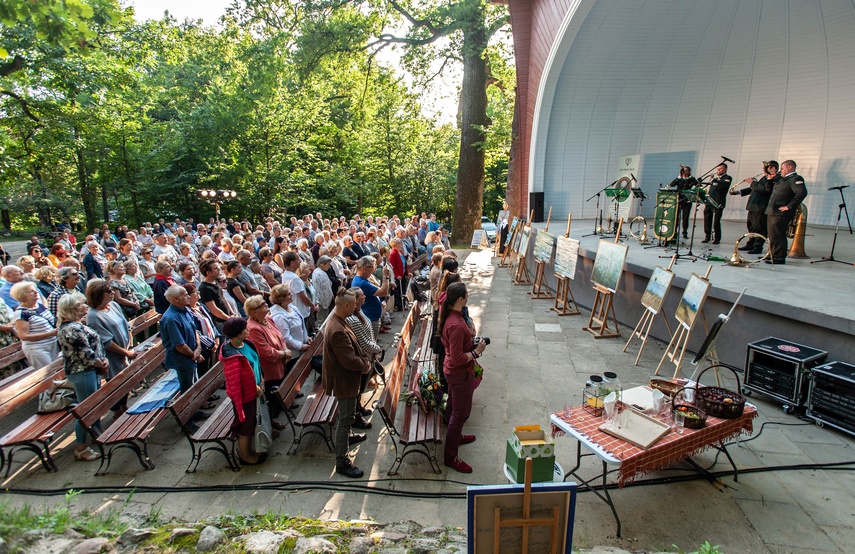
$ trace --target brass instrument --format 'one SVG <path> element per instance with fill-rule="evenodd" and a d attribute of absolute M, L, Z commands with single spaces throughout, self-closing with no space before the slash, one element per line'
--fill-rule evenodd
<path fill-rule="evenodd" d="M 752 177 L 746 178 L 732 185 L 730 191 L 729 189 L 729 194 L 735 194 L 736 187 L 750 180 L 755 180 L 762 176 L 766 174 L 768 167 L 768 162 L 763 160 L 763 171 L 759 173 Z"/>
<path fill-rule="evenodd" d="M 647 226 L 646 219 L 640 215 L 633 218 L 630 223 L 629 228 L 629 232 L 630 236 L 636 240 L 640 244 L 646 244 L 649 242 L 647 232 Z M 633 228 L 636 224 L 636 223 L 640 223 L 641 227 L 640 231 L 640 235 L 635 232 Z"/>
<path fill-rule="evenodd" d="M 800 259 L 806 259 L 810 257 L 805 254 L 804 245 L 808 212 L 807 207 L 802 203 L 796 208 L 794 216 L 787 228 L 787 237 L 793 239 L 793 243 L 787 255 L 789 258 Z"/>
<path fill-rule="evenodd" d="M 761 258 L 755 261 L 750 261 L 743 257 L 739 252 L 739 247 L 742 240 L 746 238 L 759 238 L 765 241 L 768 239 L 760 233 L 747 233 L 743 235 L 736 241 L 733 253 L 730 259 L 725 263 L 728 265 L 742 267 L 749 267 L 753 264 L 757 263 L 770 256 L 769 252 Z"/>

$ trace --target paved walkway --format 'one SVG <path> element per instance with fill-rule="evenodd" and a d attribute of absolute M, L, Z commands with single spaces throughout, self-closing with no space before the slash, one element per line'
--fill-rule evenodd
<path fill-rule="evenodd" d="M 470 287 L 470 306 L 482 334 L 493 339 L 482 360 L 488 372 L 476 395 L 468 431 L 478 435 L 476 443 L 461 448 L 461 456 L 476 469 L 471 476 L 448 472 L 436 477 L 421 457 L 407 458 L 399 478 L 387 479 L 386 472 L 392 462 L 390 444 L 377 416 L 367 442 L 359 445 L 356 463 L 367 470 L 371 486 L 381 490 L 460 493 L 466 484 L 505 482 L 502 471 L 505 443 L 515 425 L 536 424 L 547 427 L 550 412 L 581 402 L 581 389 L 589 374 L 616 370 L 625 386 L 647 383 L 665 346 L 649 343 L 639 367 L 632 366 L 636 350 L 623 354 L 624 339 L 595 340 L 583 329 L 587 316 L 558 317 L 548 310 L 550 301 L 530 301 L 526 287 L 511 285 L 510 276 L 486 250 L 469 255 L 462 267 Z M 575 526 L 575 546 L 614 545 L 630 550 L 690 550 L 707 540 L 729 553 L 849 553 L 855 543 L 855 473 L 851 470 L 779 471 L 741 474 L 739 484 L 725 478 L 726 489 L 721 492 L 704 480 L 653 486 L 632 486 L 613 493 L 624 526 L 622 539 L 615 538 L 614 522 L 608 507 L 590 493 L 579 494 Z M 305 481 L 318 483 L 296 491 L 135 492 L 129 501 L 126 493 L 99 492 L 76 497 L 73 504 L 98 509 L 116 508 L 139 516 L 155 511 L 191 519 L 218 514 L 274 511 L 293 515 L 346 519 L 371 518 L 385 522 L 412 520 L 422 525 L 465 526 L 466 502 L 458 499 L 392 497 L 325 488 L 351 482 L 333 474 L 333 457 L 319 439 L 306 440 L 296 455 L 287 456 L 289 432 L 275 446 L 271 461 L 233 474 L 218 455 L 208 454 L 195 474 L 184 474 L 191 450 L 169 418 L 153 433 L 150 450 L 157 469 L 144 472 L 129 452 L 119 452 L 109 475 L 94 478 L 95 465 L 71 461 L 69 432 L 59 437 L 58 474 L 48 474 L 34 464 L 18 465 L 3 487 L 88 489 L 101 486 L 134 487 L 188 487 Z M 855 460 L 852 436 L 802 422 L 781 412 L 779 405 L 754 398 L 761 415 L 755 422 L 755 439 L 729 449 L 741 469 Z M 568 437 L 556 438 L 558 459 L 567 467 L 575 456 L 574 441 Z M 55 504 L 63 500 L 61 495 L 48 498 L 14 495 L 12 503 Z M 701 465 L 711 466 L 716 456 L 709 452 L 696 458 Z M 730 466 L 720 460 L 713 469 L 726 470 Z M 677 475 L 672 469 L 650 477 Z M 592 461 L 585 467 L 592 471 L 599 466 Z"/>

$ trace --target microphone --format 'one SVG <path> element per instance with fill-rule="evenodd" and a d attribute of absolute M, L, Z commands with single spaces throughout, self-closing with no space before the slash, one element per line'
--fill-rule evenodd
<path fill-rule="evenodd" d="M 633 173 L 629 174 L 631 175 L 633 181 L 637 182 L 637 180 Z"/>
<path fill-rule="evenodd" d="M 829 187 L 828 189 L 829 191 L 834 190 L 841 190 L 849 187 L 849 185 L 845 185 L 843 186 Z"/>
<path fill-rule="evenodd" d="M 735 161 L 734 160 L 729 158 L 725 156 L 720 156 L 722 159 L 730 163 L 735 163 Z"/>

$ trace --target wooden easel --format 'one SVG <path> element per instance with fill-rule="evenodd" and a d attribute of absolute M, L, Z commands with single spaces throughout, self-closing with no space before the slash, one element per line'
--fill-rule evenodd
<path fill-rule="evenodd" d="M 533 299 L 552 299 L 553 296 L 549 289 L 548 285 L 544 281 L 544 273 L 547 262 L 535 259 L 536 268 L 534 281 L 530 294 Z M 545 228 L 543 232 L 548 233 L 549 225 L 551 220 L 552 206 L 550 206 Z"/>
<path fill-rule="evenodd" d="M 593 287 L 596 293 L 588 325 L 582 329 L 592 333 L 595 339 L 608 338 L 616 338 L 621 336 L 613 305 L 614 292 L 595 283 Z M 618 223 L 615 241 L 616 245 L 620 240 L 620 231 L 624 220 L 621 218 Z M 614 325 L 614 330 L 609 325 L 609 321 L 610 317 Z"/>
<path fill-rule="evenodd" d="M 532 482 L 532 471 L 533 463 L 531 458 L 527 458 L 525 464 L 525 473 L 522 517 L 518 518 L 501 519 L 501 507 L 494 508 L 494 526 L 493 549 L 494 554 L 500 554 L 501 540 L 501 532 L 503 528 L 522 527 L 522 554 L 528 554 L 529 532 L 531 527 L 550 527 L 552 531 L 552 539 L 549 554 L 557 554 L 559 535 L 560 513 L 558 505 L 552 507 L 552 517 L 531 518 Z"/>
<path fill-rule="evenodd" d="M 515 275 L 512 281 L 514 285 L 528 285 L 532 283 L 530 273 L 527 268 L 526 261 L 526 253 L 517 252 L 516 267 Z M 531 210 L 528 222 L 528 227 L 531 228 L 531 219 L 533 218 L 534 210 Z M 519 232 L 523 232 L 521 228 Z"/>
<path fill-rule="evenodd" d="M 641 344 L 634 365 L 637 366 L 641 355 L 646 345 L 653 322 L 656 316 L 660 312 L 655 312 L 650 308 L 645 307 L 644 312 L 622 351 L 625 352 L 635 337 L 641 339 Z M 667 319 L 663 314 L 662 318 L 668 330 L 668 334 L 672 336 L 672 331 Z M 676 259 L 676 255 L 672 257 L 667 270 L 671 271 Z"/>
<path fill-rule="evenodd" d="M 672 379 L 676 379 L 682 368 L 682 364 L 691 330 L 692 329 L 681 322 L 668 345 L 655 371 L 655 375 L 658 375 L 661 367 L 667 358 L 675 364 L 675 370 Z M 708 281 L 712 268 L 711 264 L 702 280 Z M 699 310 L 703 317 L 703 306 L 699 306 Z"/>
<path fill-rule="evenodd" d="M 570 285 L 571 278 L 557 273 L 555 274 L 557 282 L 554 305 L 550 310 L 555 311 L 558 316 L 580 315 L 580 311 L 571 290 Z M 572 211 L 568 216 L 567 230 L 564 236 L 569 239 L 572 216 Z"/>

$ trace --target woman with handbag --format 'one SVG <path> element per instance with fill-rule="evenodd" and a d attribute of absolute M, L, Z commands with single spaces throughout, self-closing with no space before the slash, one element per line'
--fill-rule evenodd
<path fill-rule="evenodd" d="M 242 465 L 258 465 L 267 459 L 267 452 L 257 454 L 253 452 L 252 443 L 255 436 L 260 399 L 264 394 L 262 371 L 258 352 L 253 344 L 247 340 L 247 323 L 244 319 L 232 317 L 225 321 L 222 331 L 227 340 L 220 347 L 219 358 L 222 362 L 226 385 L 226 392 L 233 404 L 235 415 L 232 431 L 238 436 L 239 458 Z M 265 410 L 267 404 L 261 404 Z"/>
<path fill-rule="evenodd" d="M 281 384 L 285 375 L 285 364 L 292 356 L 276 326 L 265 301 L 262 295 L 255 295 L 248 298 L 244 304 L 244 310 L 248 314 L 247 325 L 248 337 L 257 350 L 264 380 L 265 395 L 268 402 L 273 429 L 278 430 L 284 429 L 286 425 L 275 420 L 281 412 L 281 407 L 275 393 L 275 389 Z"/>
<path fill-rule="evenodd" d="M 468 444 L 475 441 L 475 435 L 463 435 L 462 430 L 471 413 L 472 399 L 475 387 L 475 361 L 485 349 L 486 341 L 473 341 L 473 333 L 461 314 L 461 310 L 467 303 L 468 295 L 465 283 L 457 282 L 449 285 L 446 291 L 446 296 L 441 306 L 439 320 L 439 332 L 445 353 L 443 369 L 448 385 L 448 397 L 446 412 L 449 416 L 444 449 L 444 464 L 462 473 L 472 473 L 472 467 L 458 457 L 458 449 L 461 444 Z"/>
<path fill-rule="evenodd" d="M 101 377 L 106 375 L 109 366 L 98 333 L 84 324 L 89 309 L 84 296 L 76 292 L 72 292 L 61 297 L 57 307 L 57 316 L 59 324 L 57 339 L 63 355 L 65 375 L 74 387 L 77 401 L 81 402 L 96 392 L 100 387 Z M 88 445 L 88 433 L 78 419 L 75 425 L 75 440 L 74 459 L 78 461 L 94 461 L 102 456 Z M 100 431 L 100 421 L 91 427 Z"/>

